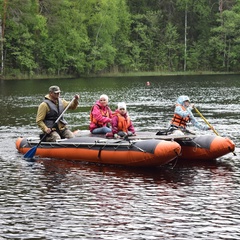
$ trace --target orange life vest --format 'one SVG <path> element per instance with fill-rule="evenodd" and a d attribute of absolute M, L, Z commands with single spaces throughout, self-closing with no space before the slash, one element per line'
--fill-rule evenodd
<path fill-rule="evenodd" d="M 94 106 L 91 108 L 90 117 L 90 121 L 97 125 L 97 126 L 102 127 L 104 125 L 103 122 L 97 121 L 94 117 L 92 113 Z M 106 111 L 102 111 L 104 110 L 102 109 L 101 108 L 98 104 L 96 104 L 98 107 L 102 116 L 104 117 L 108 117 L 108 119 L 110 115 L 109 112 L 109 108 L 110 107 L 106 106 Z"/>
<path fill-rule="evenodd" d="M 189 116 L 188 116 L 184 118 L 179 115 L 175 113 L 171 121 L 171 124 L 176 126 L 186 128 L 187 121 L 188 123 L 190 119 Z M 186 112 L 186 108 L 179 104 L 176 104 L 176 106 L 180 106 L 184 112 L 185 110 Z"/>
<path fill-rule="evenodd" d="M 128 131 L 129 126 L 130 128 L 131 122 L 130 118 L 128 115 L 127 118 L 123 117 L 120 113 L 117 114 L 118 118 L 118 131 L 123 131 L 127 133 Z"/>

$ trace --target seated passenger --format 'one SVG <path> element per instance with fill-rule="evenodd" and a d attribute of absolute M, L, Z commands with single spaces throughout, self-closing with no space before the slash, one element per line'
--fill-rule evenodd
<path fill-rule="evenodd" d="M 187 129 L 187 123 L 191 123 L 196 127 L 202 130 L 210 130 L 211 128 L 207 126 L 203 125 L 197 121 L 193 114 L 191 110 L 194 108 L 194 104 L 190 104 L 190 100 L 188 96 L 180 96 L 179 98 L 178 96 L 177 102 L 175 106 L 174 115 L 170 123 L 170 126 L 171 130 L 181 130 L 182 132 L 186 132 L 193 133 Z"/>
<path fill-rule="evenodd" d="M 112 122 L 112 132 L 106 134 L 106 137 L 111 138 L 111 137 L 118 138 L 122 137 L 125 138 L 128 136 L 135 136 L 135 130 L 131 120 L 127 112 L 126 105 L 124 102 L 119 102 L 118 105 L 118 107 L 113 115 Z"/>
<path fill-rule="evenodd" d="M 74 134 L 67 128 L 67 123 L 63 117 L 61 117 L 61 118 L 57 124 L 55 124 L 55 122 L 67 106 L 68 106 L 69 102 L 64 99 L 60 98 L 60 88 L 57 86 L 51 86 L 49 89 L 49 93 L 45 96 L 45 100 L 39 105 L 36 118 L 36 122 L 38 126 L 43 132 L 43 137 L 46 133 L 46 137 L 44 141 L 53 142 L 62 138 L 73 138 Z M 79 95 L 76 94 L 74 100 L 69 107 L 69 109 L 76 109 L 78 105 Z"/>
<path fill-rule="evenodd" d="M 99 100 L 97 100 L 95 104 L 92 108 L 90 114 L 90 124 L 89 128 L 91 133 L 94 134 L 105 134 L 112 131 L 111 126 L 112 111 L 108 105 L 108 96 L 104 94 L 100 96 Z"/>

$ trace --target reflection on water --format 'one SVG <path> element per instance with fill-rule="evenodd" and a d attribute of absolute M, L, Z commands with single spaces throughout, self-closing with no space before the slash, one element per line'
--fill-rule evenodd
<path fill-rule="evenodd" d="M 166 126 L 171 117 L 175 100 L 179 94 L 186 94 L 190 96 L 202 113 L 222 136 L 229 136 L 236 144 L 236 156 L 229 154 L 212 162 L 173 162 L 166 166 L 153 169 L 141 169 L 100 165 L 59 160 L 43 159 L 37 159 L 33 162 L 24 161 L 21 155 L 16 152 L 14 142 L 18 136 L 27 136 L 36 135 L 40 132 L 35 125 L 35 116 L 37 107 L 50 85 L 55 85 L 57 80 L 41 81 L 1 81 L 0 96 L 1 107 L 0 112 L 0 194 L 0 236 L 5 239 L 163 239 L 238 239 L 240 235 L 239 225 L 240 197 L 239 181 L 240 177 L 239 144 L 239 92 L 240 84 L 237 76 L 228 76 L 153 77 L 141 78 L 122 78 L 67 80 L 58 80 L 58 84 L 64 91 L 63 96 L 67 99 L 71 99 L 77 89 L 81 96 L 80 106 L 77 111 L 67 113 L 66 118 L 73 129 L 86 129 L 88 125 L 90 107 L 102 93 L 109 95 L 111 108 L 114 109 L 118 101 L 126 101 L 128 105 L 128 110 L 135 124 L 137 130 L 157 130 Z M 151 82 L 150 86 L 146 86 L 147 81 Z"/>
<path fill-rule="evenodd" d="M 99 175 L 104 175 L 104 177 L 112 177 L 120 179 L 131 178 L 141 178 L 144 182 L 151 183 L 155 182 L 161 184 L 168 183 L 166 184 L 175 183 L 181 185 L 186 181 L 187 185 L 191 184 L 191 181 L 194 181 L 193 176 L 198 173 L 192 170 L 195 168 L 199 170 L 205 171 L 209 171 L 215 175 L 223 176 L 223 172 L 226 174 L 231 174 L 234 170 L 233 165 L 229 162 L 223 162 L 215 160 L 211 161 L 195 162 L 190 163 L 182 161 L 180 162 L 174 163 L 174 166 L 170 164 L 166 166 L 159 167 L 154 169 L 152 168 L 134 168 L 130 167 L 110 166 L 101 165 L 89 163 L 79 163 L 79 162 L 51 159 L 38 159 L 33 162 L 30 162 L 28 165 L 32 167 L 39 164 L 44 169 L 44 175 L 53 176 L 54 179 L 59 178 L 63 178 L 71 172 L 75 172 L 80 170 L 82 172 L 91 173 Z"/>
<path fill-rule="evenodd" d="M 13 168 L 7 170 L 2 186 L 2 192 L 8 199 L 1 199 L 2 205 L 2 222 L 4 227 L 1 231 L 6 238 L 13 236 L 22 239 L 25 235 L 43 238 L 47 235 L 51 239 L 62 239 L 66 238 L 73 239 L 79 237 L 92 239 L 95 235 L 99 237 L 95 239 L 114 239 L 115 235 L 127 239 L 148 239 L 150 235 L 156 238 L 186 238 L 191 239 L 192 233 L 197 238 L 217 237 L 219 229 L 226 232 L 225 238 L 231 231 L 233 239 L 239 234 L 238 225 L 240 218 L 236 213 L 238 201 L 238 188 L 231 188 L 236 178 L 233 166 L 228 163 L 214 162 L 196 165 L 177 163 L 173 169 L 167 166 L 156 169 L 131 169 L 112 166 L 101 166 L 90 164 L 68 162 L 61 160 L 38 159 L 34 164 L 22 160 Z M 190 227 L 191 231 L 187 231 Z"/>

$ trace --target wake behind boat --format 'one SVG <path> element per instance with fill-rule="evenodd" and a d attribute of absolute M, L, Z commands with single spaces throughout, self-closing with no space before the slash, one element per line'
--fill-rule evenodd
<path fill-rule="evenodd" d="M 19 152 L 25 154 L 33 148 L 37 146 L 36 155 L 42 158 L 53 158 L 69 160 L 91 162 L 95 163 L 121 165 L 142 167 L 145 166 L 160 166 L 170 162 L 180 155 L 181 151 L 180 145 L 176 142 L 167 141 L 159 139 L 132 140 L 128 141 L 120 139 L 107 139 L 103 137 L 87 136 L 82 136 L 69 139 L 65 139 L 55 142 L 41 142 L 39 145 L 39 138 L 18 138 L 16 142 L 16 147 Z"/>

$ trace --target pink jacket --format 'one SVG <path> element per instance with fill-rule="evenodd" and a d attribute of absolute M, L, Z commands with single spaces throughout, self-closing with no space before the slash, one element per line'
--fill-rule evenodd
<path fill-rule="evenodd" d="M 109 106 L 102 106 L 99 100 L 98 100 L 92 108 L 90 114 L 90 118 L 91 122 L 89 128 L 91 132 L 93 129 L 102 127 L 108 125 L 106 124 L 111 122 L 112 114 L 112 112 Z"/>

